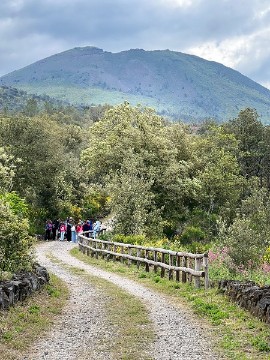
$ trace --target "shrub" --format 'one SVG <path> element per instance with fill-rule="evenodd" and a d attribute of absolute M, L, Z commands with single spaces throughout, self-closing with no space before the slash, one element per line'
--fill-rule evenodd
<path fill-rule="evenodd" d="M 266 248 L 265 237 L 263 233 L 254 229 L 249 219 L 241 218 L 243 219 L 238 218 L 230 227 L 226 238 L 226 244 L 228 247 L 228 254 L 232 259 L 236 266 L 242 266 L 251 268 L 255 268 L 257 266 L 261 263 L 264 252 Z"/>
<path fill-rule="evenodd" d="M 127 235 L 127 236 L 120 234 L 116 234 L 115 236 L 114 234 L 112 241 L 117 242 L 126 243 L 124 244 L 129 244 L 144 245 L 146 242 L 146 237 L 143 235 Z"/>
<path fill-rule="evenodd" d="M 265 263 L 270 264 L 270 247 L 268 247 L 265 251 L 264 256 L 263 254 L 263 259 Z"/>
<path fill-rule="evenodd" d="M 9 196 L 2 196 L 0 199 L 0 271 L 15 272 L 24 269 L 30 269 L 32 263 L 32 259 L 30 250 L 33 242 L 33 238 L 29 236 L 29 224 L 27 218 L 23 217 L 23 212 L 18 209 L 19 200 L 14 202 L 14 195 L 12 196 L 13 200 L 9 202 Z M 24 210 L 23 199 L 22 201 L 22 207 Z M 16 204 L 14 211 L 13 207 L 14 203 Z"/>
<path fill-rule="evenodd" d="M 182 244 L 187 245 L 185 244 L 190 244 L 193 242 L 201 242 L 204 240 L 205 240 L 206 235 L 204 231 L 201 230 L 201 228 L 192 226 L 187 226 L 182 233 L 180 239 Z"/>

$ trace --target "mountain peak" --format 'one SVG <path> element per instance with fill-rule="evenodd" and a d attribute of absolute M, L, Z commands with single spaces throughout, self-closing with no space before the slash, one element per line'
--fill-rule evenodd
<path fill-rule="evenodd" d="M 68 51 L 76 51 L 81 52 L 94 53 L 92 54 L 98 53 L 102 53 L 105 51 L 102 49 L 97 47 L 91 46 L 87 46 L 83 47 L 76 47 L 71 50 Z"/>
<path fill-rule="evenodd" d="M 133 105 L 139 104 L 155 108 L 161 114 L 184 120 L 196 121 L 208 118 L 214 118 L 221 121 L 236 117 L 241 110 L 247 107 L 256 108 L 263 122 L 269 122 L 270 116 L 270 91 L 238 72 L 219 63 L 208 61 L 199 57 L 169 50 L 158 50 L 148 51 L 141 49 L 134 49 L 113 53 L 104 50 L 93 46 L 84 46 L 71 49 L 39 61 L 0 78 L 0 85 L 12 86 L 35 94 L 46 94 L 71 103 L 89 105 L 122 103 L 126 100 Z"/>

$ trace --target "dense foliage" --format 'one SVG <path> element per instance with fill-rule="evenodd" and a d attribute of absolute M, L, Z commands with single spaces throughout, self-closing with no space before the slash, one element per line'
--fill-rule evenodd
<path fill-rule="evenodd" d="M 9 192 L 12 185 L 12 182 L 15 174 L 14 169 L 13 158 L 7 155 L 3 148 L 0 148 L 0 231 L 0 279 L 4 272 L 9 272 L 18 270 L 29 267 L 31 263 L 30 251 L 33 239 L 29 235 L 28 208 L 27 204 L 14 192 Z"/>
<path fill-rule="evenodd" d="M 166 246 L 200 252 L 209 249 L 226 255 L 224 262 L 231 272 L 241 267 L 258 267 L 269 260 L 270 234 L 269 209 L 270 172 L 269 127 L 261 123 L 255 110 L 249 108 L 240 112 L 238 117 L 224 124 L 209 121 L 198 127 L 190 127 L 182 123 L 171 123 L 160 117 L 152 109 L 124 104 L 113 107 L 101 107 L 79 111 L 75 109 L 53 108 L 30 115 L 30 109 L 16 114 L 0 113 L 0 207 L 2 223 L 1 249 L 2 263 L 2 270 L 9 270 L 26 264 L 32 241 L 28 233 L 43 232 L 44 221 L 49 218 L 64 218 L 68 216 L 81 219 L 109 216 L 113 224 L 114 234 L 141 242 L 161 243 Z"/>

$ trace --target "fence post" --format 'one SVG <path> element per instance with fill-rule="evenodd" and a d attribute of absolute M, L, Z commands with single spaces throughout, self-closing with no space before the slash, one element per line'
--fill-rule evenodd
<path fill-rule="evenodd" d="M 88 246 L 93 247 L 91 248 L 95 247 L 93 245 L 93 241 L 90 239 L 88 239 Z M 95 253 L 94 250 L 91 249 L 91 255 L 90 253 L 91 257 L 94 257 Z"/>
<path fill-rule="evenodd" d="M 155 249 L 153 253 L 153 258 L 154 262 L 157 262 L 157 252 Z M 157 270 L 157 265 L 154 265 L 154 271 L 156 274 Z"/>
<path fill-rule="evenodd" d="M 192 260 L 189 256 L 187 259 L 187 268 L 193 268 L 193 258 Z M 192 274 L 188 273 L 187 274 L 187 278 L 189 283 L 191 284 L 192 282 Z"/>
<path fill-rule="evenodd" d="M 98 259 L 98 250 L 97 252 L 98 246 L 98 244 L 95 240 L 94 243 L 94 248 L 96 249 L 95 254 L 96 259 Z"/>
<path fill-rule="evenodd" d="M 161 256 L 161 263 L 165 263 L 165 255 L 162 251 Z M 162 267 L 161 270 L 161 277 L 162 279 L 165 275 L 165 268 Z"/>
<path fill-rule="evenodd" d="M 171 269 L 169 269 L 168 276 L 169 280 L 173 280 L 173 270 Z M 173 266 L 173 255 L 171 254 L 169 254 L 169 266 Z"/>
<path fill-rule="evenodd" d="M 176 266 L 179 267 L 180 267 L 180 257 L 177 253 L 176 258 Z M 176 281 L 178 281 L 179 283 L 180 277 L 180 271 L 178 270 L 176 270 Z"/>
<path fill-rule="evenodd" d="M 132 248 L 130 247 L 128 247 L 128 255 L 131 256 L 132 254 Z M 132 262 L 132 260 L 130 259 L 128 259 L 128 264 L 129 268 Z"/>
<path fill-rule="evenodd" d="M 209 280 L 208 263 L 208 253 L 205 253 L 203 259 L 203 267 L 205 275 L 204 277 L 204 281 L 205 289 L 208 289 L 209 287 Z"/>
<path fill-rule="evenodd" d="M 146 261 L 145 266 L 145 271 L 148 272 L 149 272 L 149 265 Z M 148 254 L 149 254 L 148 250 L 145 250 L 145 259 L 149 260 L 148 259 Z"/>
<path fill-rule="evenodd" d="M 111 244 L 107 244 L 107 250 L 110 251 L 111 251 Z M 110 258 L 110 254 L 107 254 L 106 259 L 108 262 Z"/>
<path fill-rule="evenodd" d="M 188 257 L 184 256 L 182 258 L 182 267 L 185 267 L 186 269 L 187 265 L 187 258 Z M 182 282 L 185 283 L 186 283 L 187 279 L 186 272 L 182 271 Z"/>
<path fill-rule="evenodd" d="M 113 244 L 113 252 L 116 253 L 116 246 L 117 245 Z M 113 260 L 115 263 L 116 259 L 116 255 L 113 255 Z"/>
<path fill-rule="evenodd" d="M 201 259 L 199 258 L 195 258 L 195 269 L 196 271 L 200 271 L 201 269 Z M 195 288 L 200 288 L 200 278 L 199 276 L 195 276 L 194 279 Z"/>
<path fill-rule="evenodd" d="M 137 249 L 137 257 L 140 257 L 141 255 L 141 251 L 138 247 Z M 140 265 L 140 261 L 137 261 L 137 269 L 139 269 Z"/>

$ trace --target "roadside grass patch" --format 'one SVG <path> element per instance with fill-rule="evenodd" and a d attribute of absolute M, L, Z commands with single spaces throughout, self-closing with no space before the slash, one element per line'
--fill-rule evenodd
<path fill-rule="evenodd" d="M 124 276 L 140 282 L 159 292 L 168 297 L 168 301 L 170 301 L 181 306 L 185 305 L 204 321 L 206 320 L 208 324 L 210 335 L 213 340 L 215 348 L 220 354 L 221 358 L 224 356 L 228 359 L 241 360 L 251 359 L 266 360 L 270 360 L 270 327 L 231 301 L 225 296 L 219 293 L 218 289 L 212 288 L 207 290 L 201 289 L 195 289 L 193 285 L 180 283 L 175 281 L 170 281 L 166 278 L 161 278 L 159 274 L 152 271 L 148 273 L 138 269 L 135 265 L 128 266 L 122 263 L 93 258 L 80 252 L 78 248 L 72 248 L 71 254 L 84 262 L 111 272 L 119 273 L 118 268 L 123 269 L 122 272 Z"/>
<path fill-rule="evenodd" d="M 54 321 L 56 316 L 60 313 L 68 298 L 68 289 L 64 283 L 54 275 L 50 274 L 50 283 L 44 286 L 41 291 L 35 293 L 30 297 L 26 299 L 23 303 L 18 303 L 7 311 L 0 311 L 0 351 L 5 360 L 16 360 L 22 357 L 23 353 L 28 351 L 32 343 L 45 333 L 44 332 L 50 328 Z"/>

